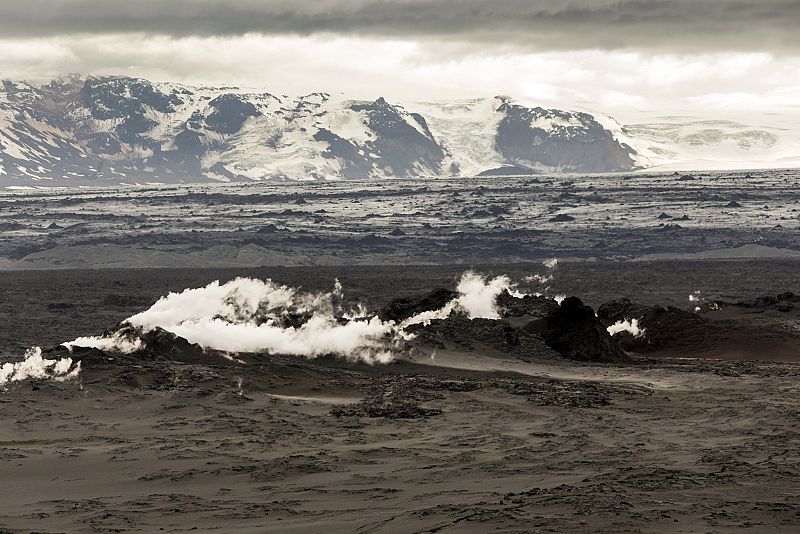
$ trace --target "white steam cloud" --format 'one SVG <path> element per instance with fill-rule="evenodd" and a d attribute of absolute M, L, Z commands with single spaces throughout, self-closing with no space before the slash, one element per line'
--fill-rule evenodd
<path fill-rule="evenodd" d="M 463 313 L 471 319 L 477 318 L 500 319 L 497 297 L 505 291 L 517 297 L 524 296 L 506 275 L 490 278 L 470 271 L 463 274 L 457 286 L 458 296 L 439 309 L 421 313 L 398 324 L 393 321 L 382 321 L 377 315 L 371 315 L 361 306 L 354 309 L 344 309 L 341 285 L 336 281 L 333 291 L 325 293 L 306 292 L 265 280 L 238 278 L 224 284 L 215 281 L 202 288 L 189 289 L 163 297 L 147 310 L 125 320 L 122 324 L 140 328 L 145 332 L 161 328 L 204 348 L 234 353 L 257 352 L 302 356 L 312 358 L 329 355 L 370 363 L 387 363 L 393 359 L 393 350 L 400 341 L 414 336 L 404 330 L 409 326 L 447 317 L 454 312 Z M 130 353 L 143 347 L 141 339 L 131 339 L 128 334 L 118 332 L 104 337 L 82 337 L 63 345 L 71 350 L 75 347 L 93 347 L 103 350 Z"/>
<path fill-rule="evenodd" d="M 628 332 L 636 338 L 643 337 L 646 331 L 640 327 L 639 319 L 624 319 L 626 320 L 621 320 L 612 325 L 607 328 L 608 333 L 612 336 L 622 332 Z"/>
<path fill-rule="evenodd" d="M 553 258 L 544 261 L 543 264 L 547 269 L 552 270 L 553 270 L 557 267 L 558 263 L 558 259 L 557 258 Z"/>
<path fill-rule="evenodd" d="M 392 358 L 385 337 L 394 333 L 393 324 L 380 321 L 377 317 L 366 320 L 354 320 L 342 325 L 337 323 L 335 317 L 315 314 L 309 321 L 298 327 L 284 327 L 267 323 L 258 325 L 251 322 L 233 323 L 217 318 L 205 318 L 195 321 L 182 321 L 164 328 L 201 346 L 229 352 L 265 352 L 314 358 L 328 354 L 343 356 L 349 359 L 362 360 L 368 363 L 388 363 Z"/>
<path fill-rule="evenodd" d="M 549 283 L 554 280 L 554 276 L 553 272 L 557 268 L 558 262 L 557 258 L 554 258 L 546 260 L 541 264 L 550 272 L 547 274 L 534 274 L 526 277 L 523 279 L 527 282 L 533 282 L 538 283 L 544 285 Z"/>
<path fill-rule="evenodd" d="M 504 275 L 488 280 L 483 276 L 471 271 L 463 274 L 456 291 L 461 295 L 457 298 L 457 303 L 467 314 L 471 318 L 500 319 L 496 301 L 498 296 L 507 291 L 517 298 L 525 295 L 516 290 L 509 277 Z"/>
<path fill-rule="evenodd" d="M 141 349 L 143 345 L 141 339 L 137 338 L 130 339 L 119 332 L 116 332 L 109 336 L 88 336 L 80 337 L 70 342 L 62 343 L 71 353 L 75 347 L 92 348 L 98 349 L 104 351 L 113 351 L 128 354 Z"/>
<path fill-rule="evenodd" d="M 382 321 L 376 317 L 366 318 L 363 309 L 344 310 L 341 305 L 342 297 L 341 286 L 337 281 L 332 292 L 324 293 L 305 292 L 273 282 L 247 278 L 238 278 L 224 284 L 215 281 L 202 288 L 189 289 L 163 297 L 147 310 L 124 320 L 126 324 L 149 331 L 159 327 L 205 348 L 228 352 L 264 352 L 314 358 L 329 354 L 370 363 L 386 363 L 392 359 L 391 346 L 395 336 L 395 323 Z M 141 347 L 141 340 L 132 341 L 124 336 L 116 335 L 99 338 L 79 338 L 66 346 L 90 346 L 130 353 Z"/>
<path fill-rule="evenodd" d="M 32 347 L 26 351 L 24 360 L 16 363 L 6 363 L 0 366 L 0 387 L 10 382 L 31 379 L 52 379 L 56 381 L 65 381 L 77 377 L 80 372 L 80 362 L 73 364 L 73 360 L 69 357 L 56 360 L 42 358 L 42 350 L 38 347 Z"/>
<path fill-rule="evenodd" d="M 484 276 L 469 270 L 463 274 L 455 290 L 460 294 L 440 309 L 422 312 L 403 321 L 400 326 L 401 331 L 409 326 L 417 324 L 429 324 L 431 320 L 444 319 L 454 312 L 462 312 L 472 319 L 478 318 L 499 319 L 500 315 L 497 305 L 497 299 L 503 292 L 508 291 L 512 296 L 523 297 L 526 293 L 520 292 L 508 276 L 504 275 L 489 279 Z"/>

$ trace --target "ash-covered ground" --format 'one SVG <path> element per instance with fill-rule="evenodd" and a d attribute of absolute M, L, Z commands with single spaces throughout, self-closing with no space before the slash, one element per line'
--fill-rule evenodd
<path fill-rule="evenodd" d="M 138 532 L 195 530 L 217 532 L 797 532 L 800 521 L 800 457 L 796 450 L 800 393 L 800 311 L 795 262 L 762 260 L 531 264 L 470 266 L 484 277 L 464 277 L 465 266 L 347 267 L 169 270 L 32 271 L 2 273 L 2 362 L 20 363 L 24 347 L 41 345 L 44 358 L 71 358 L 62 375 L 82 364 L 78 375 L 62 382 L 48 377 L 6 381 L 0 394 L 0 478 L 5 482 L 0 490 L 0 526 L 11 532 Z M 279 336 L 257 338 L 260 343 L 283 343 L 286 333 L 309 330 L 320 335 L 292 338 L 285 351 L 316 349 L 324 339 L 335 353 L 349 341 L 335 334 L 367 320 L 349 313 L 358 303 L 375 315 L 355 353 L 321 354 L 314 358 L 263 351 L 231 352 L 200 346 L 206 326 L 222 326 L 227 342 L 246 342 L 255 331 L 277 329 Z M 57 344 L 82 336 L 142 342 L 128 351 L 74 347 L 71 353 Z M 376 339 L 393 351 L 392 362 L 378 363 Z M 152 306 L 161 295 L 186 288 L 199 288 Z M 175 329 L 190 339 L 143 326 L 152 323 Z M 188 310 L 190 327 L 175 321 L 174 312 Z M 236 276 L 275 280 L 284 289 Z M 343 291 L 331 290 L 334 278 L 340 279 Z M 252 301 L 253 291 L 272 295 Z M 330 321 L 314 323 L 314 315 L 325 315 Z"/>
<path fill-rule="evenodd" d="M 117 267 L 208 267 L 278 265 L 330 265 L 541 261 L 549 257 L 588 259 L 616 259 L 682 257 L 800 257 L 797 170 L 729 172 L 489 177 L 456 180 L 414 180 L 236 184 L 124 187 L 120 188 L 12 190 L 0 193 L 0 269 Z"/>

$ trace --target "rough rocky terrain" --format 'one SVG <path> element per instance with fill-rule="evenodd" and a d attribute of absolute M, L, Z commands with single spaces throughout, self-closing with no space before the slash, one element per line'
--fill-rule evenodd
<path fill-rule="evenodd" d="M 539 261 L 553 257 L 585 260 L 773 258 L 782 259 L 800 258 L 797 170 L 682 173 L 469 178 L 461 180 L 411 180 L 352 181 L 333 183 L 167 186 L 79 189 L 6 190 L 0 194 L 0 269 L 73 268 L 236 267 L 311 265 L 364 265 L 496 263 Z"/>

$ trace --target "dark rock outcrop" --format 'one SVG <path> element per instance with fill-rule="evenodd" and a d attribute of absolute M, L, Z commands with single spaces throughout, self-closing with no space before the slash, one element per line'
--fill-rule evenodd
<path fill-rule="evenodd" d="M 558 356 L 540 337 L 513 326 L 506 320 L 486 319 L 480 318 L 470 319 L 463 315 L 454 314 L 446 319 L 433 320 L 427 325 L 414 325 L 408 329 L 417 335 L 416 341 L 441 348 L 453 347 L 470 350 L 481 348 L 489 348 L 520 359 L 552 359 Z"/>
<path fill-rule="evenodd" d="M 574 360 L 595 361 L 623 361 L 628 358 L 608 333 L 605 326 L 595 315 L 593 310 L 574 297 L 567 299 L 560 305 L 553 300 L 542 296 L 526 296 L 518 299 L 505 291 L 497 298 L 497 306 L 501 315 L 500 319 L 469 318 L 463 314 L 455 313 L 445 319 L 432 320 L 428 325 L 413 325 L 410 330 L 417 335 L 417 342 L 442 347 L 450 345 L 468 349 L 487 347 L 523 359 L 552 359 L 559 356 Z M 401 299 L 394 301 L 383 311 L 382 318 L 402 320 L 424 311 L 439 309 L 456 295 L 446 290 L 440 289 L 420 299 Z"/>
<path fill-rule="evenodd" d="M 616 336 L 618 342 L 625 350 L 637 352 L 650 352 L 677 345 L 679 335 L 686 340 L 705 328 L 707 320 L 695 313 L 675 307 L 649 306 L 633 303 L 629 299 L 623 298 L 605 303 L 598 308 L 598 317 L 606 327 L 621 321 L 637 319 L 641 328 L 645 329 L 645 335 L 635 338 L 627 333 L 621 333 Z"/>
<path fill-rule="evenodd" d="M 380 158 L 381 163 L 389 169 L 394 176 L 405 177 L 417 174 L 415 169 L 420 166 L 439 173 L 446 154 L 428 128 L 427 122 L 421 115 L 414 113 L 405 115 L 402 109 L 389 103 L 382 97 L 373 102 L 350 105 L 352 110 L 364 112 L 368 118 L 368 126 L 375 135 L 375 139 L 366 143 L 366 148 Z"/>
<path fill-rule="evenodd" d="M 585 305 L 578 297 L 567 297 L 559 307 L 543 317 L 533 320 L 524 327 L 525 331 L 540 336 L 546 344 L 555 350 L 564 357 L 575 360 L 594 361 L 625 361 L 627 357 L 609 334 L 604 324 L 596 317 L 593 309 Z"/>
<path fill-rule="evenodd" d="M 618 299 L 604 304 L 598 310 L 599 319 L 607 326 L 624 319 L 638 319 L 640 328 L 644 328 L 644 335 L 636 338 L 627 333 L 615 334 L 614 339 L 626 350 L 642 354 L 655 354 L 668 357 L 766 359 L 793 359 L 797 353 L 800 337 L 791 323 L 796 317 L 798 311 L 795 307 L 800 299 L 790 292 L 781 295 L 762 297 L 734 304 L 720 303 L 699 303 L 700 312 L 696 313 L 675 307 L 647 306 L 633 303 L 627 299 Z M 792 321 L 769 322 L 759 318 L 762 313 L 769 315 L 789 314 Z"/>
<path fill-rule="evenodd" d="M 157 327 L 152 330 L 139 334 L 143 345 L 141 349 L 135 353 L 138 357 L 149 358 L 166 358 L 170 360 L 188 363 L 199 363 L 204 362 L 219 363 L 221 359 L 217 353 L 209 357 L 209 352 L 198 345 L 190 342 L 184 338 Z"/>
<path fill-rule="evenodd" d="M 544 166 L 567 171 L 587 172 L 626 171 L 636 167 L 632 157 L 635 152 L 631 147 L 617 141 L 612 133 L 604 127 L 592 116 L 586 113 L 574 113 L 553 109 L 529 108 L 505 101 L 498 110 L 505 115 L 498 126 L 496 145 L 498 152 L 514 165 L 530 168 Z"/>
<path fill-rule="evenodd" d="M 479 173 L 478 176 L 526 176 L 540 174 L 541 171 L 535 170 L 523 165 L 505 165 L 500 167 L 485 170 Z"/>
<path fill-rule="evenodd" d="M 554 313 L 558 310 L 559 306 L 555 300 L 542 296 L 527 295 L 521 298 L 513 297 L 509 292 L 504 292 L 497 298 L 497 304 L 500 309 L 501 315 L 505 318 L 520 318 L 526 316 L 533 318 L 542 318 Z"/>
<path fill-rule="evenodd" d="M 238 95 L 234 94 L 223 94 L 209 102 L 209 106 L 212 110 L 205 120 L 207 127 L 215 131 L 224 134 L 233 134 L 240 131 L 247 119 L 259 116 L 260 113 L 252 103 L 248 102 Z"/>

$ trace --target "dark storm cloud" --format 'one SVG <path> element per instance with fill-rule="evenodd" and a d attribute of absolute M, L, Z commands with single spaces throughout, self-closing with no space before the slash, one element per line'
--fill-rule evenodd
<path fill-rule="evenodd" d="M 0 0 L 0 35 L 7 38 L 42 37 L 75 33 L 111 33 L 140 32 L 178 37 L 190 36 L 235 35 L 251 32 L 270 34 L 310 34 L 326 32 L 374 37 L 451 39 L 479 44 L 506 44 L 542 49 L 626 48 L 677 51 L 759 50 L 794 53 L 800 50 L 797 29 L 800 25 L 800 0 L 629 0 L 625 1 L 595 0 L 265 0 Z"/>

